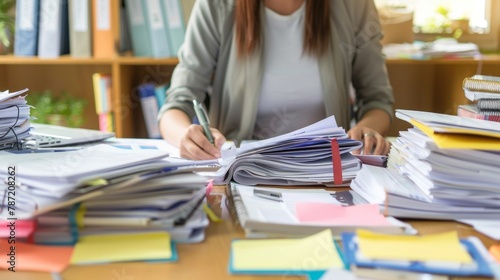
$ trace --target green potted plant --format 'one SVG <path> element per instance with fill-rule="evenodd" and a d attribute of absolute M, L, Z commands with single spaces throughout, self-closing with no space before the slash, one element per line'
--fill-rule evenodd
<path fill-rule="evenodd" d="M 52 124 L 70 127 L 81 127 L 84 123 L 85 119 L 84 115 L 84 111 L 87 101 L 70 95 L 68 92 L 63 92 L 58 95 L 53 94 L 49 89 L 42 92 L 32 92 L 27 97 L 28 104 L 34 107 L 31 111 L 31 115 L 36 118 L 32 121 L 34 122 Z"/>
<path fill-rule="evenodd" d="M 15 4 L 15 0 L 0 0 L 0 54 L 5 54 L 10 47 L 14 32 L 15 24 L 15 17 L 13 13 L 12 14 L 12 9 Z"/>

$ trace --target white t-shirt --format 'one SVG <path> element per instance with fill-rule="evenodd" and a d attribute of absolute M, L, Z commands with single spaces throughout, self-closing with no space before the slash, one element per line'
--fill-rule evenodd
<path fill-rule="evenodd" d="M 305 2 L 296 12 L 286 16 L 280 15 L 270 9 L 265 8 L 265 62 L 261 93 L 257 115 L 254 138 L 263 139 L 283 134 L 303 127 L 318 121 L 326 117 L 323 95 L 317 58 L 303 53 L 304 22 L 305 16 Z"/>

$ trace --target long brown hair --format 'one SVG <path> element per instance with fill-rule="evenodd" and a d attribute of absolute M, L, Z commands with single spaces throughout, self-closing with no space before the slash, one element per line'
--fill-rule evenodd
<path fill-rule="evenodd" d="M 250 55 L 261 42 L 261 25 L 260 10 L 263 0 L 236 0 L 235 24 L 237 49 L 239 57 L 244 57 Z M 304 52 L 313 55 L 320 56 L 327 48 L 330 41 L 330 18 L 329 0 L 306 0 L 306 10 L 304 40 L 303 44 Z"/>

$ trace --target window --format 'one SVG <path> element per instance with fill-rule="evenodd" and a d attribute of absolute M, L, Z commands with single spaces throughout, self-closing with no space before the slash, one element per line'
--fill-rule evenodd
<path fill-rule="evenodd" d="M 414 36 L 414 40 L 430 41 L 434 40 L 438 37 L 453 37 L 464 42 L 473 42 L 479 45 L 482 50 L 498 50 L 498 37 L 500 21 L 493 17 L 494 14 L 499 14 L 500 4 L 498 0 L 375 0 L 381 16 L 381 20 L 383 24 L 394 24 L 411 17 Z"/>
<path fill-rule="evenodd" d="M 415 32 L 419 33 L 453 33 L 459 30 L 466 33 L 473 33 L 482 34 L 489 33 L 490 28 L 489 19 L 486 2 L 491 2 L 486 0 L 420 0 L 414 2 L 414 17 L 413 21 Z"/>

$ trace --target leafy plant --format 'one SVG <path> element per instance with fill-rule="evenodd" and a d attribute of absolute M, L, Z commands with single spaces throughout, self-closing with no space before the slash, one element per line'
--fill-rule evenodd
<path fill-rule="evenodd" d="M 0 43 L 6 47 L 9 47 L 11 43 L 10 41 L 10 37 L 14 32 L 15 24 L 15 20 L 14 16 L 10 14 L 10 10 L 12 9 L 15 4 L 15 0 L 0 0 Z"/>
<path fill-rule="evenodd" d="M 83 99 L 80 99 L 70 95 L 68 92 L 63 92 L 58 95 L 53 94 L 49 89 L 42 92 L 31 92 L 27 97 L 28 104 L 34 107 L 31 111 L 31 115 L 36 118 L 32 122 L 55 124 L 71 127 L 80 127 L 84 122 L 84 114 L 83 114 L 87 101 Z"/>

